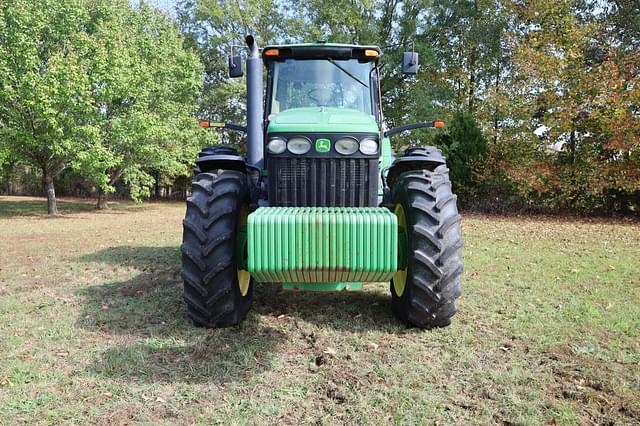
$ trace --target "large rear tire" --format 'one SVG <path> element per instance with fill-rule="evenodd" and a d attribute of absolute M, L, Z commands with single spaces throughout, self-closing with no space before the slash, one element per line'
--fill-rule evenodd
<path fill-rule="evenodd" d="M 187 199 L 187 209 L 184 221 L 182 252 L 182 276 L 184 280 L 183 296 L 187 306 L 187 314 L 195 325 L 207 327 L 226 327 L 236 325 L 244 319 L 251 306 L 253 297 L 253 283 L 247 271 L 240 269 L 244 263 L 237 256 L 244 256 L 243 239 L 239 237 L 241 229 L 246 222 L 248 211 L 248 187 L 246 174 L 238 171 L 218 170 L 198 174 L 192 184 L 192 196 Z"/>
<path fill-rule="evenodd" d="M 406 237 L 406 247 L 400 249 L 407 253 L 406 268 L 398 271 L 391 282 L 392 308 L 395 315 L 408 324 L 422 328 L 444 327 L 451 323 L 451 318 L 456 312 L 456 300 L 461 294 L 461 276 L 463 269 L 461 254 L 462 245 L 460 220 L 446 165 L 440 165 L 434 171 L 424 170 L 403 172 L 395 181 L 392 191 L 394 210 L 398 218 L 400 228 L 404 228 Z"/>

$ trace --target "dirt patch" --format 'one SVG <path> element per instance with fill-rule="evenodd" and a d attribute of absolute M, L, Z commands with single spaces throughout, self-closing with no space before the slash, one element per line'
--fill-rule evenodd
<path fill-rule="evenodd" d="M 640 400 L 630 400 L 621 390 L 622 382 L 632 382 L 637 380 L 629 370 L 629 366 L 613 362 L 596 359 L 577 354 L 568 346 L 554 348 L 547 353 L 550 362 L 548 366 L 553 374 L 554 382 L 550 388 L 554 399 L 563 399 L 580 407 L 585 421 L 596 424 L 640 423 Z"/>

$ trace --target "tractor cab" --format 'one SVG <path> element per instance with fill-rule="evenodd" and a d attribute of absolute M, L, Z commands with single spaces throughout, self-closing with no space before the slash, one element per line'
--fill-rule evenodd
<path fill-rule="evenodd" d="M 381 188 L 378 183 L 382 120 L 377 60 L 380 55 L 378 48 L 318 43 L 292 46 L 269 46 L 263 50 L 262 57 L 267 70 L 267 78 L 264 119 L 266 132 L 265 142 L 265 163 L 268 179 L 269 206 L 306 207 L 371 207 L 380 205 Z"/>
<path fill-rule="evenodd" d="M 379 62 L 382 52 L 375 46 L 318 43 L 268 46 L 261 50 L 250 35 L 247 40 L 246 78 L 247 90 L 247 125 L 224 123 L 214 125 L 247 133 L 246 158 L 228 146 L 205 147 L 196 161 L 196 172 L 184 222 L 183 259 L 184 296 L 190 317 L 197 326 L 221 327 L 239 324 L 250 308 L 255 283 L 280 283 L 287 289 L 336 291 L 361 288 L 363 283 L 390 282 L 393 312 L 406 323 L 426 328 L 448 325 L 456 309 L 455 300 L 460 294 L 461 256 L 460 221 L 445 162 L 438 148 L 417 146 L 395 155 L 390 138 L 397 133 L 423 127 L 441 127 L 441 122 L 426 121 L 386 130 L 381 101 Z M 414 51 L 403 54 L 402 72 L 417 74 L 418 58 Z M 232 78 L 244 75 L 241 56 L 229 57 L 229 73 Z M 266 67 L 266 88 L 263 80 Z"/>
<path fill-rule="evenodd" d="M 263 50 L 263 59 L 268 70 L 268 78 L 266 104 L 266 119 L 288 110 L 303 108 L 330 108 L 357 111 L 379 119 L 379 95 L 376 63 L 379 53 L 377 49 L 370 48 L 366 49 L 337 45 L 317 44 L 319 45 L 303 45 L 299 47 L 269 47 Z M 364 56 L 365 50 L 370 56 Z"/>

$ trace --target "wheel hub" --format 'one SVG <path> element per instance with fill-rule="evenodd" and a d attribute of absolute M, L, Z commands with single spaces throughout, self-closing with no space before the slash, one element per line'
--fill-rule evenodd
<path fill-rule="evenodd" d="M 249 289 L 251 278 L 251 274 L 246 270 L 247 266 L 247 228 L 248 206 L 244 205 L 241 210 L 238 225 L 236 247 L 236 270 L 239 289 L 242 296 L 246 296 Z"/>
<path fill-rule="evenodd" d="M 407 260 L 406 262 L 408 251 L 407 224 L 404 209 L 399 202 L 394 208 L 394 212 L 397 218 L 398 224 L 398 246 L 399 262 L 398 264 L 399 268 L 393 277 L 393 286 L 397 296 L 402 296 L 406 287 L 407 273 Z"/>

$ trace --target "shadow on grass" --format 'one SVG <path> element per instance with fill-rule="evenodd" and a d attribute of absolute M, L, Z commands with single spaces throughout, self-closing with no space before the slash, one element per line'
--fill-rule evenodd
<path fill-rule="evenodd" d="M 178 246 L 150 247 L 118 246 L 81 257 L 82 262 L 96 262 L 135 268 L 143 273 L 126 282 L 106 284 L 88 289 L 88 304 L 94 312 L 106 300 L 112 314 L 107 321 L 100 324 L 110 332 L 123 333 L 162 333 L 162 327 L 153 328 L 153 324 L 169 323 L 176 318 L 184 316 L 184 304 L 181 297 L 182 285 L 180 274 L 180 252 Z M 279 284 L 264 283 L 255 285 L 253 311 L 261 315 L 276 316 L 285 315 L 322 326 L 329 326 L 337 330 L 352 331 L 364 329 L 390 331 L 397 330 L 400 324 L 392 315 L 388 284 L 371 284 L 367 287 L 375 286 L 375 290 L 343 292 L 306 292 L 283 290 Z M 119 320 L 118 315 L 127 317 L 127 321 Z"/>
<path fill-rule="evenodd" d="M 107 249 L 82 257 L 80 261 L 103 263 L 139 269 L 141 273 L 126 281 L 109 283 L 85 288 L 79 293 L 86 301 L 76 326 L 108 335 L 120 335 L 132 343 L 108 348 L 97 356 L 90 368 L 94 373 L 106 376 L 145 381 L 227 382 L 245 379 L 249 376 L 269 369 L 276 355 L 292 337 L 282 331 L 277 318 L 284 314 L 291 321 L 302 320 L 321 327 L 350 332 L 368 331 L 374 329 L 397 333 L 404 327 L 391 316 L 389 295 L 376 291 L 324 293 L 284 291 L 278 284 L 257 284 L 253 309 L 239 327 L 211 330 L 194 327 L 185 315 L 185 307 L 181 296 L 180 259 L 178 247 L 140 247 L 122 246 Z"/>
<path fill-rule="evenodd" d="M 23 216 L 47 216 L 47 203 L 46 199 L 40 200 L 28 199 L 24 200 L 20 200 L 14 197 L 9 200 L 0 196 L 0 218 Z M 92 202 L 71 202 L 58 200 L 57 205 L 60 213 L 65 214 L 91 211 L 95 210 L 95 204 Z"/>
<path fill-rule="evenodd" d="M 338 331 L 353 332 L 370 331 L 375 330 L 393 333 L 404 329 L 401 323 L 395 319 L 391 313 L 391 297 L 387 286 L 381 289 L 382 284 L 368 284 L 367 289 L 362 291 L 322 292 L 283 290 L 280 284 L 270 283 L 256 284 L 256 290 L 253 310 L 263 315 L 277 316 L 282 315 L 303 320 L 321 327 L 329 327 Z M 376 286 L 374 291 L 369 287 Z"/>
<path fill-rule="evenodd" d="M 70 200 L 58 199 L 56 204 L 61 215 L 55 218 L 64 218 L 64 215 L 76 213 L 91 212 L 98 214 L 128 214 L 133 210 L 138 211 L 152 207 L 159 204 L 143 205 L 136 205 L 130 202 L 113 201 L 109 203 L 109 208 L 104 210 L 96 210 L 95 205 L 95 200 L 89 199 L 72 199 Z M 7 218 L 25 216 L 38 216 L 48 218 L 47 209 L 47 200 L 44 198 L 40 199 L 36 199 L 32 197 L 6 197 L 0 196 L 0 218 Z"/>
<path fill-rule="evenodd" d="M 186 382 L 201 383 L 208 382 L 225 383 L 243 380 L 247 377 L 269 369 L 277 347 L 281 346 L 286 337 L 282 332 L 260 323 L 258 316 L 252 315 L 238 328 L 210 330 L 194 327 L 186 317 L 181 296 L 181 283 L 177 273 L 171 269 L 142 273 L 129 280 L 90 287 L 80 291 L 85 300 L 83 312 L 76 326 L 108 336 L 115 334 L 124 336 L 117 345 L 112 345 L 96 355 L 88 370 L 94 374 L 124 380 L 151 382 Z M 151 258 L 156 251 L 163 252 L 162 248 L 153 248 L 144 258 Z M 144 266 L 152 271 L 156 264 Z"/>
<path fill-rule="evenodd" d="M 79 260 L 86 263 L 100 263 L 124 267 L 136 268 L 142 271 L 167 272 L 172 272 L 175 276 L 179 275 L 181 256 L 179 247 L 175 246 L 118 246 L 108 248 L 89 254 L 82 256 Z"/>

